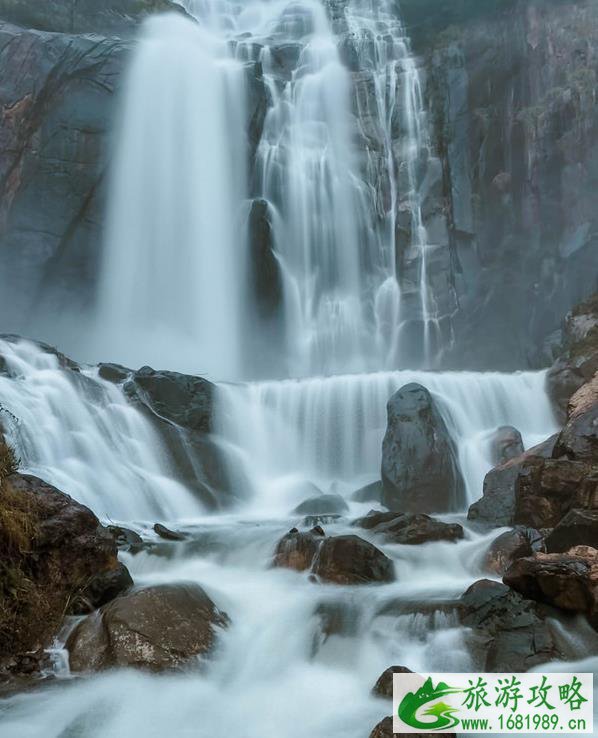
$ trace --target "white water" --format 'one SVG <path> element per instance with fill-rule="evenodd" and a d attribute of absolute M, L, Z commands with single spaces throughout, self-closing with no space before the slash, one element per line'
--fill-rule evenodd
<path fill-rule="evenodd" d="M 145 363 L 182 369 L 215 377 L 239 377 L 244 274 L 244 234 L 237 222 L 246 190 L 244 129 L 245 91 L 242 67 L 231 58 L 227 40 L 174 13 L 146 21 L 124 84 L 123 105 L 110 184 L 104 254 L 100 272 L 96 326 L 91 335 L 88 353 L 96 361 L 109 357 L 126 365 L 138 366 Z"/>
<path fill-rule="evenodd" d="M 185 517 L 200 513 L 202 508 L 187 489 L 173 478 L 173 469 L 156 433 L 146 419 L 129 404 L 119 388 L 96 377 L 94 371 L 78 373 L 60 368 L 56 355 L 42 352 L 36 345 L 26 341 L 11 344 L 0 339 L 0 354 L 6 362 L 9 377 L 0 374 L 0 406 L 5 412 L 0 413 L 0 421 L 21 462 L 22 470 L 42 478 L 91 508 L 99 517 L 118 520 L 147 520 Z"/>
<path fill-rule="evenodd" d="M 244 165 L 244 87 L 240 59 L 260 58 L 272 101 L 259 150 L 254 194 L 269 200 L 285 290 L 285 349 L 271 376 L 299 376 L 343 371 L 343 375 L 245 384 L 219 384 L 219 430 L 231 464 L 250 484 L 239 488 L 242 509 L 209 517 L 176 477 L 158 436 L 146 419 L 127 403 L 120 389 L 98 379 L 93 369 L 79 375 L 59 368 L 57 359 L 28 344 L 0 344 L 12 377 L 0 376 L 0 403 L 21 421 L 5 422 L 27 472 L 36 473 L 90 506 L 98 515 L 126 521 L 151 538 L 147 524 L 158 518 L 190 532 L 191 546 L 169 546 L 172 557 L 146 553 L 123 557 L 138 585 L 187 580 L 200 582 L 233 621 L 213 659 L 200 670 L 174 677 L 121 671 L 58 684 L 46 691 L 22 694 L 0 704 L 0 732 L 12 738 L 116 738 L 123 736 L 194 738 L 363 738 L 391 708 L 369 694 L 376 677 L 393 662 L 418 670 L 468 670 L 472 665 L 455 618 L 440 612 L 398 615 L 380 611 L 394 601 L 428 603 L 457 597 L 483 573 L 478 565 L 493 536 L 467 531 L 465 541 L 411 547 L 387 545 L 363 531 L 395 561 L 398 582 L 380 587 L 349 588 L 317 585 L 301 574 L 268 568 L 276 542 L 297 520 L 288 512 L 312 492 L 311 484 L 349 496 L 358 486 L 378 478 L 386 401 L 402 384 L 418 380 L 432 391 L 456 442 L 470 502 L 480 496 L 483 476 L 490 466 L 488 438 L 498 425 L 513 424 L 530 447 L 556 429 L 544 390 L 544 373 L 490 374 L 399 371 L 359 374 L 409 364 L 413 357 L 402 355 L 401 324 L 419 319 L 422 365 L 433 363 L 435 349 L 433 295 L 429 294 L 427 237 L 422 220 L 419 165 L 429 152 L 421 83 L 404 29 L 387 4 L 350 0 L 348 18 L 362 67 L 372 75 L 390 197 L 374 206 L 370 180 L 376 167 L 371 150 L 365 170 L 354 144 L 359 121 L 350 116 L 351 75 L 343 67 L 321 2 L 180 0 L 200 24 L 172 16 L 146 23 L 126 84 L 122 125 L 111 188 L 111 205 L 93 351 L 98 358 L 189 370 L 223 380 L 245 376 L 247 334 L 261 329 L 248 323 L 252 301 L 245 284 L 244 229 L 237 219 L 250 192 Z M 405 294 L 399 289 L 396 226 L 405 211 L 411 221 L 412 241 L 406 257 L 419 263 L 418 277 Z M 353 629 L 345 636 L 322 637 L 315 614 L 318 605 L 340 603 Z M 288 79 L 282 79 L 271 56 L 275 44 L 299 42 L 299 63 Z M 329 534 L 356 532 L 343 521 L 326 529 Z M 368 509 L 352 502 L 351 517 Z"/>
<path fill-rule="evenodd" d="M 250 503 L 263 511 L 289 509 L 306 495 L 306 481 L 312 482 L 326 492 L 332 487 L 347 495 L 364 484 L 379 479 L 382 441 L 386 426 L 386 403 L 394 392 L 409 382 L 419 382 L 431 391 L 458 447 L 459 462 L 466 484 L 468 505 L 480 497 L 484 475 L 491 468 L 490 437 L 500 425 L 513 425 L 519 429 L 528 448 L 542 441 L 557 429 L 544 387 L 546 374 L 540 372 L 523 372 L 515 374 L 485 373 L 434 373 L 402 371 L 364 375 L 352 375 L 239 385 L 221 385 L 221 434 L 235 451 L 235 463 L 245 467 L 246 474 L 253 482 L 255 497 Z"/>

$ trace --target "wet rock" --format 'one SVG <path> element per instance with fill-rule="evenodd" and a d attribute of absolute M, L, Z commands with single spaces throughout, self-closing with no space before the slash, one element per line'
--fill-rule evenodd
<path fill-rule="evenodd" d="M 159 523 L 155 523 L 153 527 L 154 532 L 163 539 L 171 541 L 182 541 L 186 540 L 186 536 L 179 532 L 174 531 Z"/>
<path fill-rule="evenodd" d="M 527 459 L 535 458 L 551 458 L 558 435 L 556 434 L 550 438 L 516 458 L 512 459 L 488 472 L 484 480 L 482 498 L 471 505 L 468 512 L 468 519 L 496 527 L 511 526 L 515 521 L 516 491 L 516 483 L 520 472 Z"/>
<path fill-rule="evenodd" d="M 100 363 L 98 366 L 98 375 L 105 380 L 118 385 L 128 379 L 132 371 L 121 365 L 112 363 Z"/>
<path fill-rule="evenodd" d="M 111 525 L 107 527 L 114 539 L 119 550 L 127 551 L 133 553 L 140 551 L 143 548 L 144 544 L 142 537 L 134 531 L 122 526 Z"/>
<path fill-rule="evenodd" d="M 113 667 L 133 667 L 155 671 L 179 669 L 194 663 L 197 657 L 209 654 L 216 642 L 218 628 L 227 627 L 229 620 L 225 613 L 221 612 L 201 587 L 195 584 L 171 584 L 143 588 L 118 598 L 83 620 L 70 635 L 66 645 L 69 652 L 71 669 L 75 672 L 101 670 Z"/>
<path fill-rule="evenodd" d="M 274 236 L 272 232 L 271 216 L 268 202 L 263 199 L 257 199 L 252 202 L 248 218 L 249 263 L 250 275 L 260 317 L 267 320 L 274 318 L 282 306 L 283 296 L 283 280 L 279 262 L 275 254 Z"/>
<path fill-rule="evenodd" d="M 513 562 L 520 558 L 530 556 L 537 552 L 545 552 L 545 543 L 542 534 L 534 529 L 521 526 L 499 535 L 491 544 L 485 556 L 483 565 L 486 570 L 502 576 Z"/>
<path fill-rule="evenodd" d="M 388 542 L 410 545 L 415 545 L 437 541 L 456 541 L 462 539 L 464 535 L 463 527 L 458 524 L 450 524 L 442 522 L 423 514 L 407 514 L 391 512 L 385 513 L 372 510 L 367 516 L 354 521 L 353 525 L 382 534 Z"/>
<path fill-rule="evenodd" d="M 383 493 L 382 502 L 390 509 L 426 513 L 456 510 L 463 499 L 464 484 L 457 462 L 454 444 L 429 392 L 423 386 L 413 383 L 403 387 L 392 396 L 387 405 L 388 422 L 382 450 L 382 473 Z"/>
<path fill-rule="evenodd" d="M 591 546 L 598 546 L 598 510 L 586 510 L 572 509 L 564 517 L 546 538 L 546 550 L 550 553 L 563 553 L 574 547 L 582 545 Z"/>
<path fill-rule="evenodd" d="M 272 567 L 280 567 L 293 569 L 297 571 L 304 571 L 310 569 L 313 561 L 318 550 L 325 532 L 320 527 L 316 527 L 308 532 L 299 532 L 295 527 L 281 539 L 276 548 L 272 563 Z"/>
<path fill-rule="evenodd" d="M 203 378 L 169 371 L 157 371 L 149 367 L 144 367 L 134 372 L 123 387 L 129 397 L 139 402 L 159 418 L 168 421 L 188 430 L 209 433 L 212 426 L 214 387 L 212 383 Z"/>
<path fill-rule="evenodd" d="M 395 579 L 394 564 L 385 554 L 373 545 L 357 536 L 347 535 L 326 538 L 320 543 L 312 569 L 312 573 L 324 581 L 339 584 L 348 585 L 391 582 Z"/>
<path fill-rule="evenodd" d="M 328 639 L 333 636 L 347 638 L 357 636 L 359 631 L 359 622 L 362 611 L 357 603 L 347 600 L 339 599 L 320 602 L 316 608 L 314 614 L 318 621 L 318 626 L 314 644 L 314 652 L 317 652 Z"/>
<path fill-rule="evenodd" d="M 342 496 L 335 494 L 322 494 L 317 496 L 309 498 L 296 507 L 293 511 L 293 515 L 321 515 L 340 514 L 348 512 L 349 508 Z"/>
<path fill-rule="evenodd" d="M 515 428 L 511 426 L 502 426 L 495 431 L 492 440 L 492 456 L 494 465 L 497 466 L 517 457 L 524 453 L 524 448 L 522 438 L 520 432 Z"/>
<path fill-rule="evenodd" d="M 382 481 L 376 481 L 364 486 L 357 490 L 352 494 L 351 499 L 357 502 L 381 502 L 383 491 Z"/>
<path fill-rule="evenodd" d="M 515 523 L 538 528 L 553 528 L 573 508 L 582 508 L 598 498 L 598 480 L 592 473 L 591 466 L 581 461 L 570 460 L 566 458 L 554 459 L 529 458 L 523 463 L 516 480 L 516 503 L 514 519 Z"/>
<path fill-rule="evenodd" d="M 328 514 L 324 515 L 311 515 L 304 517 L 303 524 L 305 527 L 312 528 L 315 526 L 321 526 L 326 525 L 333 524 L 339 521 L 343 517 L 339 514 Z"/>
<path fill-rule="evenodd" d="M 384 671 L 378 679 L 372 690 L 372 693 L 377 696 L 389 699 L 392 699 L 393 695 L 393 678 L 394 674 L 402 674 L 413 673 L 411 670 L 403 666 L 391 666 Z"/>
<path fill-rule="evenodd" d="M 0 654 L 30 651 L 46 645 L 60 625 L 65 614 L 81 614 L 101 605 L 129 588 L 132 582 L 126 567 L 118 561 L 116 544 L 110 532 L 100 524 L 93 512 L 54 487 L 33 476 L 13 473 L 0 480 Z"/>
<path fill-rule="evenodd" d="M 565 553 L 538 554 L 514 562 L 503 577 L 503 582 L 527 598 L 550 604 L 564 610 L 588 615 L 591 621 L 598 625 L 598 550 L 585 546 L 578 546 Z"/>
<path fill-rule="evenodd" d="M 562 431 L 556 443 L 553 456 L 557 457 L 564 456 L 570 459 L 598 464 L 598 382 L 592 383 L 579 390 L 574 397 L 574 410 Z"/>
<path fill-rule="evenodd" d="M 490 672 L 523 672 L 539 664 L 564 657 L 560 650 L 546 621 L 547 616 L 557 617 L 557 611 L 528 599 L 504 584 L 487 580 L 480 580 L 472 585 L 460 599 L 460 622 L 472 630 L 465 636 L 477 668 Z"/>

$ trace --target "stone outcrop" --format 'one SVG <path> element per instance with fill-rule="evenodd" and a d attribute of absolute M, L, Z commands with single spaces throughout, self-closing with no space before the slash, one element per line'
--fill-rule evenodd
<path fill-rule="evenodd" d="M 549 553 L 563 553 L 576 546 L 598 546 L 598 509 L 590 510 L 582 510 L 572 509 L 558 524 L 546 538 L 546 548 Z"/>
<path fill-rule="evenodd" d="M 527 528 L 520 526 L 498 536 L 491 544 L 484 558 L 484 569 L 500 576 L 504 574 L 514 561 L 532 555 L 537 552 L 544 552 L 546 547 L 544 538 L 540 532 L 532 528 Z"/>
<path fill-rule="evenodd" d="M 382 473 L 383 492 L 382 501 L 389 509 L 407 512 L 430 513 L 457 510 L 463 498 L 464 485 L 457 461 L 455 447 L 447 428 L 429 392 L 422 386 L 414 383 L 405 386 L 396 392 L 388 402 L 387 409 L 388 421 L 382 449 Z"/>
<path fill-rule="evenodd" d="M 461 598 L 459 607 L 461 623 L 471 629 L 466 638 L 468 646 L 473 656 L 476 667 L 489 672 L 523 672 L 539 664 L 563 657 L 546 619 L 547 615 L 555 616 L 556 612 L 523 596 L 506 585 L 488 580 L 480 580 L 472 585 Z"/>
<path fill-rule="evenodd" d="M 457 523 L 451 524 L 442 522 L 423 514 L 407 514 L 390 512 L 386 513 L 371 510 L 366 517 L 354 520 L 353 525 L 364 529 L 371 530 L 375 533 L 382 535 L 387 542 L 409 545 L 416 545 L 430 542 L 445 541 L 454 541 L 461 540 L 464 535 L 463 527 Z"/>
<path fill-rule="evenodd" d="M 511 426 L 502 426 L 496 430 L 491 440 L 493 462 L 496 466 L 504 464 L 510 460 L 518 457 L 525 452 L 522 439 L 520 432 L 515 428 Z"/>
<path fill-rule="evenodd" d="M 372 692 L 376 696 L 392 700 L 393 694 L 393 680 L 394 674 L 402 674 L 413 673 L 411 670 L 403 666 L 391 666 L 384 671 L 380 676 L 373 687 Z"/>
<path fill-rule="evenodd" d="M 322 582 L 349 585 L 392 582 L 395 578 L 394 563 L 385 554 L 372 544 L 357 536 L 349 535 L 326 537 L 324 530 L 318 526 L 307 532 L 300 532 L 293 528 L 277 545 L 271 566 L 289 568 L 299 571 L 310 571 L 312 575 Z"/>
<path fill-rule="evenodd" d="M 70 667 L 75 672 L 103 670 L 112 667 L 132 667 L 156 671 L 180 669 L 197 663 L 197 657 L 208 655 L 215 645 L 218 628 L 226 627 L 229 621 L 227 615 L 219 610 L 201 587 L 195 584 L 167 584 L 139 589 L 115 600 L 83 620 L 70 635 L 66 645 L 69 652 Z"/>
<path fill-rule="evenodd" d="M 551 458 L 557 438 L 556 435 L 541 444 L 491 470 L 484 479 L 482 498 L 471 505 L 468 512 L 468 519 L 496 527 L 513 525 L 515 519 L 516 493 L 516 484 L 521 471 L 528 460 Z"/>
<path fill-rule="evenodd" d="M 585 546 L 578 546 L 565 553 L 538 554 L 534 556 L 520 559 L 512 564 L 503 577 L 503 582 L 527 598 L 550 604 L 563 610 L 587 615 L 591 622 L 598 627 L 598 550 Z"/>
<path fill-rule="evenodd" d="M 0 477 L 0 657 L 24 651 L 33 651 L 48 644 L 57 631 L 65 614 L 86 614 L 130 588 L 132 580 L 125 566 L 118 561 L 116 543 L 110 532 L 100 524 L 93 512 L 54 487 L 33 476 L 20 474 L 11 469 L 9 474 Z M 0 455 L 5 456 L 7 448 L 1 443 Z"/>

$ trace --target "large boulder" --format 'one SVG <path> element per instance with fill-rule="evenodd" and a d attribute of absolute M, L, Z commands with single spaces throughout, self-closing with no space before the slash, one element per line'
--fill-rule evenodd
<path fill-rule="evenodd" d="M 464 483 L 457 462 L 456 449 L 443 420 L 429 391 L 421 385 L 413 383 L 400 388 L 390 399 L 387 405 L 388 422 L 382 449 L 382 465 L 381 469 L 383 488 L 382 502 L 390 509 L 425 513 L 454 511 L 463 503 Z"/>
<path fill-rule="evenodd" d="M 376 696 L 388 699 L 392 699 L 393 695 L 393 686 L 394 674 L 406 674 L 413 673 L 411 670 L 403 666 L 390 666 L 381 674 L 371 692 Z"/>
<path fill-rule="evenodd" d="M 339 584 L 348 585 L 392 582 L 395 578 L 394 565 L 391 559 L 372 544 L 357 536 L 346 535 L 326 538 L 321 542 L 312 568 L 313 574 L 323 581 Z"/>
<path fill-rule="evenodd" d="M 530 449 L 519 456 L 496 467 L 488 472 L 483 482 L 483 496 L 469 507 L 468 519 L 488 525 L 499 527 L 513 525 L 515 518 L 516 494 L 515 490 L 518 477 L 521 470 L 528 459 L 539 458 L 551 458 L 557 438 L 556 434 L 544 442 Z"/>
<path fill-rule="evenodd" d="M 503 464 L 519 456 L 524 453 L 524 448 L 522 438 L 520 432 L 515 428 L 511 426 L 500 426 L 494 433 L 491 440 L 491 452 L 494 466 Z"/>
<path fill-rule="evenodd" d="M 527 528 L 523 526 L 519 526 L 498 536 L 490 545 L 485 555 L 483 565 L 485 570 L 501 576 L 506 572 L 513 562 L 520 558 L 530 556 L 537 552 L 545 552 L 544 538 L 540 532 L 532 528 Z"/>
<path fill-rule="evenodd" d="M 321 541 L 325 534 L 318 525 L 308 532 L 300 532 L 295 528 L 291 529 L 278 543 L 273 557 L 272 566 L 276 568 L 289 568 L 298 571 L 303 571 L 311 569 L 312 564 L 320 545 Z"/>
<path fill-rule="evenodd" d="M 96 671 L 114 667 L 133 667 L 156 671 L 180 669 L 193 664 L 198 656 L 204 656 L 214 649 L 218 628 L 226 627 L 229 621 L 227 615 L 219 610 L 202 588 L 195 584 L 166 584 L 139 589 L 117 599 L 88 616 L 77 626 L 68 639 L 66 646 L 69 652 L 70 668 L 75 672 Z"/>
<path fill-rule="evenodd" d="M 370 530 L 383 535 L 386 541 L 396 543 L 408 545 L 415 545 L 438 541 L 456 541 L 463 538 L 464 532 L 461 525 L 445 523 L 423 514 L 409 514 L 390 512 L 381 512 L 373 510 L 364 517 L 354 521 L 352 525 Z"/>
<path fill-rule="evenodd" d="M 460 599 L 460 622 L 470 630 L 466 634 L 466 642 L 474 658 L 475 667 L 488 672 L 524 672 L 536 665 L 564 657 L 546 620 L 547 616 L 555 616 L 556 612 L 523 596 L 504 584 L 488 580 L 480 580 L 472 585 Z"/>
<path fill-rule="evenodd" d="M 598 550 L 585 546 L 578 546 L 565 553 L 540 554 L 515 561 L 505 574 L 503 578 L 504 583 L 528 598 L 549 604 L 567 611 L 585 614 L 598 626 Z"/>
<path fill-rule="evenodd" d="M 116 543 L 110 532 L 100 524 L 93 512 L 54 487 L 35 477 L 16 473 L 10 468 L 11 473 L 0 478 L 0 656 L 21 651 L 33 651 L 46 645 L 58 629 L 65 614 L 84 614 L 102 605 L 126 590 L 133 584 L 125 566 L 118 561 Z M 6 453 L 4 444 L 0 444 L 0 457 Z"/>
<path fill-rule="evenodd" d="M 590 546 L 598 546 L 598 509 L 588 510 L 573 509 L 562 519 L 546 538 L 546 550 L 550 553 L 563 553 L 574 547 L 583 545 Z"/>

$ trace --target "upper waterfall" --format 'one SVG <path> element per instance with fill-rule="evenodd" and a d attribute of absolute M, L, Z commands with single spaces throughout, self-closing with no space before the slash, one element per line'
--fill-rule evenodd
<path fill-rule="evenodd" d="M 428 235 L 422 220 L 422 193 L 432 160 L 419 71 L 404 27 L 389 3 L 349 2 L 343 29 L 332 23 L 327 5 L 319 0 L 244 3 L 179 0 L 196 22 L 175 15 L 157 16 L 144 24 L 126 81 L 112 173 L 106 233 L 94 327 L 89 336 L 89 358 L 110 358 L 132 365 L 155 363 L 220 379 L 295 377 L 432 365 L 434 361 L 433 300 L 427 272 Z M 248 144 L 247 70 L 262 86 L 266 112 L 253 155 Z M 274 329 L 256 310 L 265 279 L 279 279 L 281 295 Z M 252 201 L 267 204 L 261 215 L 270 240 L 261 234 L 256 253 L 251 251 Z M 269 274 L 256 288 L 250 270 Z"/>

